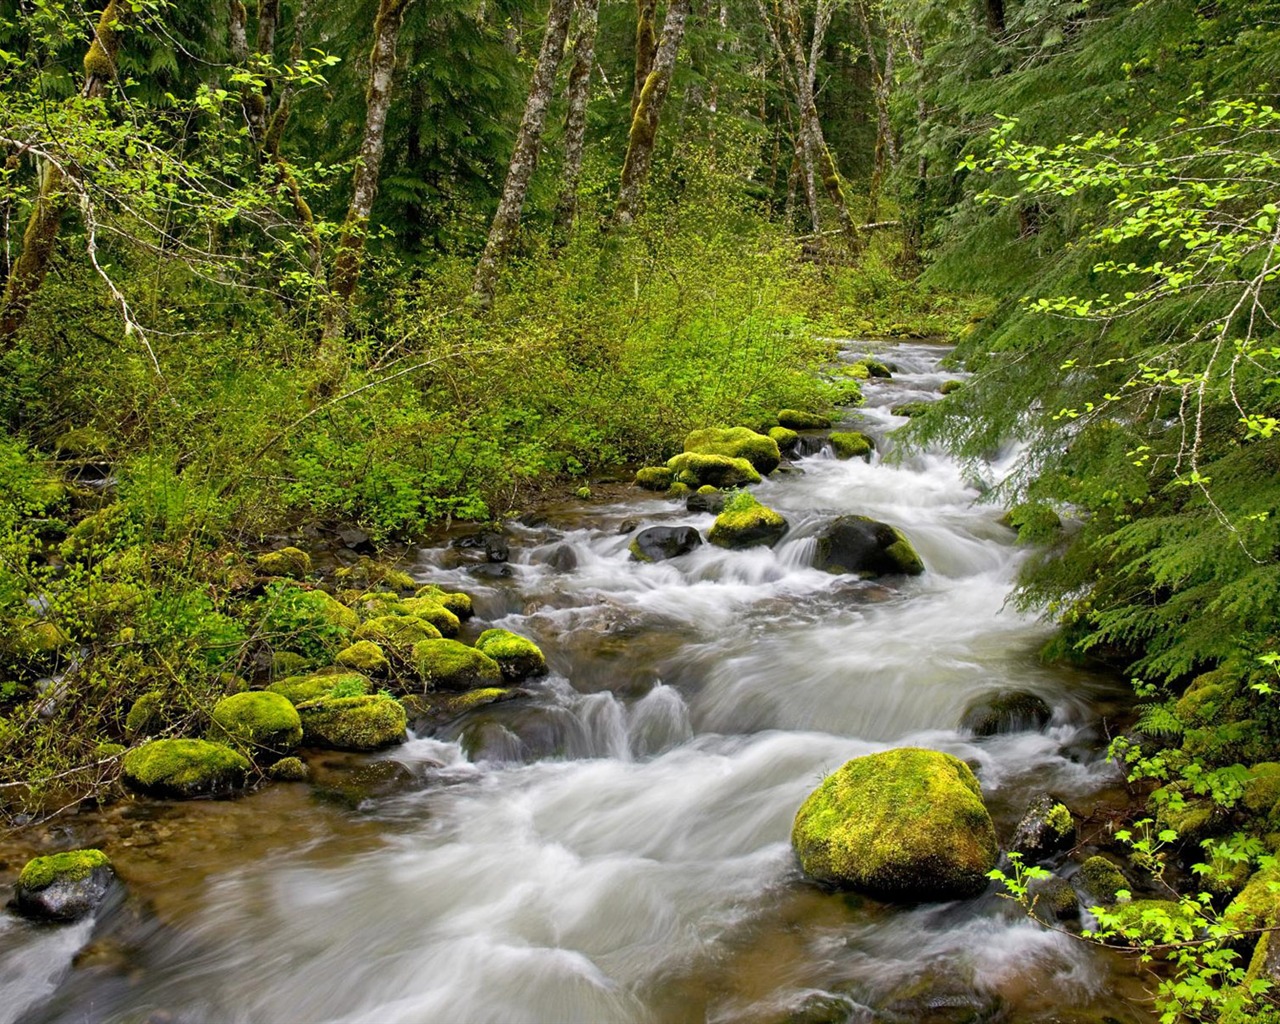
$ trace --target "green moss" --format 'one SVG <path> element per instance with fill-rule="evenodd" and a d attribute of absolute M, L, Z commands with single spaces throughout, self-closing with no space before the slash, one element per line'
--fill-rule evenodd
<path fill-rule="evenodd" d="M 343 567 L 335 571 L 334 578 L 349 587 L 358 586 L 366 589 L 378 586 L 384 586 L 394 591 L 411 592 L 419 585 L 409 573 L 386 564 L 366 557 L 361 557 L 354 565 Z"/>
<path fill-rule="evenodd" d="M 1057 803 L 1051 809 L 1045 820 L 1047 826 L 1056 834 L 1063 837 L 1074 834 L 1074 823 L 1069 809 L 1061 803 Z"/>
<path fill-rule="evenodd" d="M 708 539 L 711 543 L 724 548 L 737 549 L 758 546 L 773 546 L 785 533 L 788 527 L 786 519 L 779 513 L 761 504 L 749 492 L 741 491 L 728 500 L 723 510 L 716 518 L 708 534 Z"/>
<path fill-rule="evenodd" d="M 939 387 L 939 393 L 944 396 L 950 395 L 963 389 L 964 385 L 961 381 L 955 380 L 947 380 Z"/>
<path fill-rule="evenodd" d="M 390 671 L 390 663 L 383 651 L 376 643 L 368 640 L 361 640 L 339 652 L 334 660 L 336 665 L 370 675 L 383 675 Z"/>
<path fill-rule="evenodd" d="M 770 473 L 778 466 L 781 456 L 777 442 L 770 437 L 756 432 L 746 427 L 710 428 L 694 431 L 685 437 L 684 452 L 727 456 L 731 458 L 745 458 L 762 476 Z"/>
<path fill-rule="evenodd" d="M 1233 927 L 1243 930 L 1252 930 L 1280 926 L 1280 867 L 1273 866 L 1254 873 L 1245 886 L 1228 906 L 1225 915 Z"/>
<path fill-rule="evenodd" d="M 1102 904 L 1110 905 L 1115 902 L 1118 892 L 1129 889 L 1129 884 L 1120 868 L 1101 855 L 1096 855 L 1087 859 L 1081 866 L 1080 873 L 1083 885 L 1089 894 Z"/>
<path fill-rule="evenodd" d="M 472 598 L 464 592 L 451 592 L 434 585 L 426 585 L 417 590 L 415 597 L 422 598 L 430 598 L 446 608 L 461 620 L 469 619 L 473 614 L 473 605 Z"/>
<path fill-rule="evenodd" d="M 782 409 L 777 413 L 777 418 L 781 426 L 796 430 L 825 429 L 831 426 L 830 419 L 821 415 L 794 409 Z"/>
<path fill-rule="evenodd" d="M 399 702 L 388 696 L 377 694 L 365 696 L 323 698 L 300 705 L 298 711 L 301 717 L 305 742 L 310 745 L 345 750 L 367 751 L 381 749 L 403 740 L 407 722 L 405 710 Z"/>
<path fill-rule="evenodd" d="M 925 401 L 910 402 L 904 403 L 893 406 L 890 411 L 893 415 L 910 418 L 921 414 L 927 411 L 930 403 Z"/>
<path fill-rule="evenodd" d="M 768 432 L 769 437 L 775 441 L 781 451 L 790 449 L 797 444 L 800 435 L 796 431 L 786 427 L 777 426 L 770 429 Z"/>
<path fill-rule="evenodd" d="M 401 601 L 401 607 L 409 614 L 434 626 L 442 636 L 448 638 L 455 637 L 461 628 L 458 616 L 434 599 L 429 597 L 416 597 Z"/>
<path fill-rule="evenodd" d="M 1261 762 L 1250 766 L 1248 780 L 1245 784 L 1242 802 L 1243 806 L 1254 815 L 1268 815 L 1280 800 L 1280 762 Z"/>
<path fill-rule="evenodd" d="M 666 492 L 665 497 L 670 500 L 683 500 L 690 494 L 694 492 L 686 483 L 677 480 Z"/>
<path fill-rule="evenodd" d="M 78 881 L 88 877 L 96 868 L 112 866 L 109 858 L 98 849 L 81 849 L 36 857 L 28 861 L 17 878 L 17 886 L 29 891 L 44 889 L 56 881 Z"/>
<path fill-rule="evenodd" d="M 355 672 L 328 672 L 284 679 L 270 685 L 267 691 L 282 696 L 292 704 L 297 705 L 330 695 L 336 687 L 341 687 L 345 690 L 354 686 L 361 687 L 364 693 L 368 693 L 372 688 L 371 682 L 364 676 Z"/>
<path fill-rule="evenodd" d="M 292 651 L 279 651 L 272 654 L 271 675 L 273 679 L 281 679 L 300 674 L 311 665 L 310 659 L 303 655 Z"/>
<path fill-rule="evenodd" d="M 528 639 L 503 629 L 491 629 L 483 632 L 475 643 L 475 648 L 499 664 L 504 679 L 510 682 L 517 682 L 533 676 L 545 675 L 547 671 L 545 658 L 538 646 Z"/>
<path fill-rule="evenodd" d="M 801 806 L 792 829 L 792 841 L 806 873 L 822 881 L 849 886 L 891 899 L 942 898 L 977 895 L 987 886 L 987 873 L 995 867 L 998 851 L 993 824 L 982 800 L 979 784 L 968 766 L 950 755 L 916 748 L 901 748 L 851 760 L 827 778 Z"/>
<path fill-rule="evenodd" d="M 869 379 L 871 375 L 867 366 L 864 362 L 857 362 L 841 366 L 834 372 L 833 376 L 846 377 L 855 380 L 864 380 Z"/>
<path fill-rule="evenodd" d="M 760 482 L 762 477 L 748 460 L 728 456 L 685 452 L 668 461 L 668 466 L 678 480 L 691 488 L 709 484 L 720 488 L 737 487 Z"/>
<path fill-rule="evenodd" d="M 270 754 L 282 754 L 296 747 L 301 740 L 302 730 L 300 718 L 293 704 L 283 694 L 267 691 L 256 691 L 236 694 L 223 699 L 214 707 L 211 717 L 210 739 L 248 748 L 252 754 L 260 751 Z"/>
<path fill-rule="evenodd" d="M 413 647 L 413 660 L 422 681 L 430 689 L 459 691 L 500 684 L 503 673 L 497 662 L 483 652 L 449 639 L 424 640 Z"/>
<path fill-rule="evenodd" d="M 241 787 L 250 768 L 248 760 L 238 752 L 224 745 L 198 739 L 159 739 L 129 751 L 123 759 L 122 776 L 125 782 L 142 790 L 164 796 L 185 797 L 225 793 Z"/>
<path fill-rule="evenodd" d="M 633 482 L 638 486 L 647 490 L 658 491 L 665 491 L 669 489 L 674 479 L 674 474 L 672 470 L 665 466 L 642 467 L 636 474 Z"/>
<path fill-rule="evenodd" d="M 415 644 L 425 640 L 441 638 L 442 632 L 428 621 L 410 615 L 387 615 L 368 620 L 355 631 L 355 637 L 359 640 L 368 640 L 376 643 L 390 653 L 406 657 Z"/>
<path fill-rule="evenodd" d="M 151 691 L 141 695 L 132 705 L 125 719 L 125 735 L 132 739 L 162 730 L 165 724 L 165 696 L 157 691 Z"/>
<path fill-rule="evenodd" d="M 1196 937 L 1200 930 L 1200 921 L 1193 909 L 1176 901 L 1157 899 L 1137 899 L 1117 903 L 1112 911 L 1116 915 L 1114 925 L 1122 934 L 1116 938 L 1121 944 L 1130 945 L 1135 941 L 1168 942 L 1186 942 Z"/>
<path fill-rule="evenodd" d="M 861 386 L 856 380 L 848 379 L 838 379 L 828 382 L 828 399 L 834 405 L 847 407 L 860 405 L 865 401 Z"/>
<path fill-rule="evenodd" d="M 15 654 L 24 657 L 39 657 L 51 655 L 70 646 L 72 641 L 69 635 L 58 625 L 45 619 L 22 619 L 14 624 L 12 637 L 8 642 Z"/>
<path fill-rule="evenodd" d="M 122 744 L 111 742 L 103 742 L 98 744 L 94 747 L 93 756 L 99 760 L 105 760 L 117 758 L 128 749 Z"/>
<path fill-rule="evenodd" d="M 258 556 L 257 565 L 263 573 L 273 576 L 303 579 L 312 573 L 312 564 L 309 554 L 296 547 L 289 546 L 276 551 L 264 553 Z"/>
<path fill-rule="evenodd" d="M 871 454 L 875 449 L 874 442 L 866 435 L 857 431 L 832 432 L 829 437 L 833 450 L 839 459 L 848 459 L 858 457 L 869 459 Z"/>
<path fill-rule="evenodd" d="M 265 774 L 270 778 L 276 781 L 306 781 L 310 774 L 306 763 L 296 756 L 291 756 L 280 759 L 266 769 Z"/>
<path fill-rule="evenodd" d="M 860 366 L 866 370 L 868 376 L 881 379 L 888 379 L 892 377 L 892 373 L 886 364 L 875 359 L 867 358 L 856 362 L 851 366 Z"/>

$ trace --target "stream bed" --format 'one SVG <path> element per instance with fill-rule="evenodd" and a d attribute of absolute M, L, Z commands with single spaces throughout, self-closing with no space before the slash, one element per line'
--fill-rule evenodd
<path fill-rule="evenodd" d="M 1007 841 L 1031 798 L 1047 790 L 1083 818 L 1126 803 L 1117 772 L 1105 759 L 1105 718 L 1124 704 L 1118 682 L 1039 661 L 1048 628 L 1006 604 L 1023 550 L 952 459 L 923 453 L 894 466 L 815 453 L 754 489 L 761 501 L 786 515 L 792 529 L 777 547 L 728 552 L 708 545 L 654 566 L 628 559 L 633 530 L 656 524 L 710 526 L 713 517 L 635 489 L 618 501 L 577 501 L 509 529 L 510 563 L 478 566 L 447 543 L 417 552 L 414 577 L 472 594 L 477 614 L 465 637 L 496 624 L 540 643 L 552 669 L 526 699 L 483 708 L 379 756 L 316 755 L 312 784 L 278 784 L 234 802 L 128 802 L 66 827 L 69 841 L 103 843 L 131 894 L 78 925 L 43 929 L 0 913 L 0 1022 L 95 1022 L 697 1022 L 764 1024 L 980 1021 L 1143 1024 L 1153 1018 L 1133 962 L 1036 924 L 992 887 L 978 900 L 902 907 L 819 888 L 801 878 L 788 842 L 794 812 L 824 775 L 852 757 L 906 744 L 946 751 L 974 765 L 1001 839 Z M 864 582 L 811 569 L 816 532 L 838 514 L 861 513 L 902 528 L 927 564 L 924 576 Z M 879 350 L 897 368 L 892 381 L 872 382 L 848 421 L 888 448 L 887 434 L 905 422 L 890 406 L 937 396 L 945 347 L 907 342 Z M 958 729 L 965 706 L 993 689 L 1032 690 L 1054 709 L 1044 729 L 976 738 Z M 869 349 L 849 343 L 846 359 Z"/>

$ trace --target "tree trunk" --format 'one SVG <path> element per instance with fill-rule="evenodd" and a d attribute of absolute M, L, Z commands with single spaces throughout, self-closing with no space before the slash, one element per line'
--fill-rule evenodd
<path fill-rule="evenodd" d="M 485 308 L 491 304 L 495 290 L 499 263 L 505 255 L 517 230 L 529 184 L 537 164 L 541 137 L 566 41 L 573 0 L 551 0 L 545 33 L 500 201 L 482 254 L 476 270 L 470 298 Z"/>
<path fill-rule="evenodd" d="M 875 35 L 865 0 L 855 5 L 873 78 L 874 98 L 877 116 L 877 134 L 875 146 L 873 172 L 870 184 L 868 220 L 875 222 L 878 218 L 878 202 L 880 189 L 887 169 L 897 163 L 896 143 L 893 135 L 889 107 L 895 57 L 893 36 L 886 33 L 885 61 L 882 68 L 877 52 Z"/>
<path fill-rule="evenodd" d="M 993 37 L 1000 38 L 1005 34 L 1006 25 L 1004 0 L 985 0 L 986 26 Z"/>
<path fill-rule="evenodd" d="M 583 156 L 591 72 L 595 62 L 595 43 L 598 25 L 598 12 L 599 0 L 579 0 L 577 30 L 573 47 L 574 59 L 568 82 L 568 110 L 566 118 L 565 151 L 562 186 L 556 209 L 554 226 L 557 235 L 563 237 L 570 231 L 577 214 L 578 190 Z"/>
<path fill-rule="evenodd" d="M 339 334 L 358 281 L 367 224 L 377 192 L 380 166 L 385 146 L 385 127 L 391 99 L 398 37 L 404 14 L 412 0 L 380 0 L 374 24 L 374 42 L 370 59 L 366 121 L 353 179 L 352 196 L 339 241 L 330 283 L 321 348 L 321 361 L 332 362 L 337 358 L 331 346 Z"/>
<path fill-rule="evenodd" d="M 631 117 L 634 118 L 645 83 L 653 69 L 658 43 L 655 28 L 657 0 L 637 0 L 637 20 L 635 50 L 635 63 L 631 104 Z"/>
<path fill-rule="evenodd" d="M 64 169 L 50 161 L 41 170 L 40 188 L 24 233 L 22 249 L 10 270 L 0 304 L 0 344 L 7 348 L 25 321 L 31 302 L 41 286 L 48 271 L 66 201 L 63 185 L 66 180 Z M 80 95 L 87 99 L 100 99 L 115 76 L 120 41 L 118 28 L 130 11 L 129 4 L 119 5 L 117 0 L 112 0 L 103 11 L 94 32 L 94 38 L 84 58 L 84 79 Z"/>
<path fill-rule="evenodd" d="M 677 58 L 692 0 L 671 0 L 665 16 L 662 34 L 652 69 L 645 82 L 632 119 L 627 150 L 621 177 L 619 197 L 614 217 L 615 223 L 625 226 L 632 221 L 639 206 L 641 192 L 648 179 L 661 111 L 670 87 Z"/>

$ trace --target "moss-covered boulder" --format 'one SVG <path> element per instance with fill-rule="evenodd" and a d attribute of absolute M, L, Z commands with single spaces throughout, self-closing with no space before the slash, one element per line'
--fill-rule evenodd
<path fill-rule="evenodd" d="M 461 591 L 447 591 L 435 585 L 426 585 L 416 590 L 415 598 L 427 598 L 441 605 L 451 612 L 460 620 L 465 621 L 473 616 L 473 602 L 471 596 Z"/>
<path fill-rule="evenodd" d="M 386 615 L 370 619 L 361 625 L 355 632 L 356 639 L 374 642 L 388 654 L 404 658 L 409 656 L 414 645 L 424 640 L 441 638 L 443 633 L 428 621 L 410 615 Z"/>
<path fill-rule="evenodd" d="M 939 389 L 939 393 L 943 396 L 947 396 L 962 390 L 964 386 L 963 382 L 956 380 L 949 380 L 942 383 Z"/>
<path fill-rule="evenodd" d="M 314 662 L 305 655 L 292 651 L 285 650 L 272 653 L 270 674 L 272 679 L 280 679 L 303 674 Z"/>
<path fill-rule="evenodd" d="M 691 432 L 685 437 L 684 452 L 720 455 L 736 458 L 746 458 L 763 477 L 773 471 L 782 460 L 778 443 L 772 438 L 746 427 L 708 428 Z"/>
<path fill-rule="evenodd" d="M 417 597 L 403 600 L 399 606 L 404 612 L 430 624 L 436 628 L 444 638 L 456 637 L 460 629 L 460 618 L 442 604 L 430 597 Z"/>
<path fill-rule="evenodd" d="M 291 546 L 258 555 L 257 564 L 260 571 L 271 576 L 304 579 L 312 573 L 312 562 L 309 554 L 296 547 Z"/>
<path fill-rule="evenodd" d="M 1099 904 L 1108 905 L 1115 903 L 1119 892 L 1129 890 L 1130 886 L 1122 870 L 1110 860 L 1101 855 L 1094 855 L 1083 862 L 1079 874 L 1079 879 L 1082 887 L 1089 896 Z"/>
<path fill-rule="evenodd" d="M 814 567 L 835 574 L 854 574 L 865 577 L 900 574 L 917 575 L 924 571 L 923 562 L 905 535 L 895 527 L 864 516 L 848 515 L 837 518 L 819 534 L 815 548 Z"/>
<path fill-rule="evenodd" d="M 642 468 L 635 474 L 634 483 L 644 489 L 654 491 L 667 491 L 675 478 L 675 474 L 672 469 L 666 466 L 652 466 Z"/>
<path fill-rule="evenodd" d="M 1252 931 L 1280 925 L 1280 867 L 1273 866 L 1255 872 L 1244 887 L 1228 905 L 1225 916 L 1234 928 L 1244 931 Z"/>
<path fill-rule="evenodd" d="M 485 653 L 453 640 L 441 639 L 422 641 L 413 648 L 413 660 L 420 678 L 429 690 L 463 691 L 500 685 L 503 677 L 500 665 Z"/>
<path fill-rule="evenodd" d="M 306 781 L 310 774 L 307 764 L 296 756 L 288 756 L 277 761 L 265 769 L 265 775 L 274 781 L 291 782 L 297 782 Z"/>
<path fill-rule="evenodd" d="M 686 501 L 686 510 L 697 513 L 708 512 L 714 515 L 722 511 L 729 497 L 728 493 L 710 485 L 706 485 L 689 495 Z"/>
<path fill-rule="evenodd" d="M 1025 731 L 1037 731 L 1050 721 L 1052 712 L 1049 704 L 1036 694 L 1023 690 L 989 691 L 978 697 L 967 706 L 961 717 L 959 727 L 977 736 L 987 736 Z"/>
<path fill-rule="evenodd" d="M 878 360 L 871 358 L 865 358 L 854 362 L 851 366 L 861 367 L 869 377 L 880 379 L 890 379 L 892 376 L 892 372 L 889 366 Z"/>
<path fill-rule="evenodd" d="M 33 920 L 64 922 L 75 921 L 91 914 L 103 901 L 116 878 L 108 856 L 96 849 L 81 849 L 33 858 L 25 864 L 16 882 L 12 906 L 21 915 Z"/>
<path fill-rule="evenodd" d="M 1019 824 L 1009 845 L 1009 849 L 1021 853 L 1025 864 L 1032 864 L 1069 849 L 1075 844 L 1075 825 L 1069 809 L 1046 794 L 1041 794 L 1031 803 Z"/>
<path fill-rule="evenodd" d="M 1078 917 L 1080 909 L 1075 891 L 1069 882 L 1055 876 L 1037 879 L 1028 882 L 1027 895 L 1031 901 L 1031 909 L 1034 916 L 1048 924 Z"/>
<path fill-rule="evenodd" d="M 158 739 L 129 751 L 123 758 L 122 779 L 128 786 L 151 795 L 181 799 L 229 794 L 243 787 L 251 766 L 248 760 L 239 752 L 223 744 L 197 739 Z"/>
<path fill-rule="evenodd" d="M 709 485 L 719 488 L 743 486 L 761 482 L 761 477 L 753 465 L 746 459 L 713 454 L 683 453 L 669 460 L 668 465 L 677 481 L 693 488 Z"/>
<path fill-rule="evenodd" d="M 293 704 L 283 694 L 267 691 L 254 691 L 236 694 L 222 699 L 212 710 L 209 739 L 246 749 L 253 758 L 270 760 L 286 754 L 298 746 L 302 737 L 301 721 Z"/>
<path fill-rule="evenodd" d="M 1135 899 L 1118 901 L 1111 910 L 1115 917 L 1111 927 L 1115 930 L 1107 940 L 1113 944 L 1127 946 L 1148 943 L 1183 943 L 1192 941 L 1199 935 L 1203 921 L 1194 908 L 1178 901 L 1159 899 Z"/>
<path fill-rule="evenodd" d="M 717 546 L 729 549 L 741 549 L 758 546 L 774 546 L 788 530 L 788 523 L 780 513 L 763 505 L 749 492 L 742 491 L 732 497 L 717 517 L 708 534 L 709 541 Z"/>
<path fill-rule="evenodd" d="M 875 449 L 874 441 L 866 435 L 857 431 L 838 431 L 830 433 L 829 438 L 834 454 L 840 459 L 862 458 L 869 460 L 872 453 Z"/>
<path fill-rule="evenodd" d="M 861 891 L 886 900 L 905 901 L 963 898 L 980 894 L 988 884 L 987 873 L 995 867 L 998 851 L 993 824 L 983 802 L 979 785 L 968 765 L 949 755 L 919 748 L 900 748 L 851 760 L 827 778 L 800 807 L 792 831 L 792 842 L 805 873 L 820 881 Z"/>
<path fill-rule="evenodd" d="M 533 641 L 504 629 L 490 629 L 483 632 L 475 642 L 475 648 L 499 664 L 503 679 L 509 682 L 519 682 L 529 678 L 547 674 L 547 665 L 543 653 Z"/>
<path fill-rule="evenodd" d="M 432 724 L 441 724 L 452 720 L 470 711 L 527 696 L 528 690 L 499 687 L 487 687 L 460 693 L 430 693 L 406 695 L 399 700 L 405 708 L 410 722 Z"/>
<path fill-rule="evenodd" d="M 304 676 L 292 677 L 277 681 L 267 688 L 268 692 L 280 695 L 295 706 L 330 695 L 336 690 L 349 696 L 367 694 L 373 689 L 369 679 L 359 672 L 342 672 L 322 672 Z"/>
<path fill-rule="evenodd" d="M 677 481 L 673 483 L 664 496 L 669 500 L 684 500 L 694 491 L 687 484 L 681 481 Z"/>
<path fill-rule="evenodd" d="M 768 435 L 777 445 L 781 454 L 790 455 L 794 453 L 798 444 L 800 435 L 794 430 L 781 426 L 775 426 L 768 431 Z"/>
<path fill-rule="evenodd" d="M 165 695 L 158 691 L 147 691 L 135 700 L 125 718 L 125 734 L 128 739 L 133 740 L 162 732 L 168 724 L 167 704 Z"/>
<path fill-rule="evenodd" d="M 374 642 L 367 640 L 360 640 L 339 652 L 335 658 L 335 665 L 368 675 L 384 675 L 390 672 L 390 663 L 382 649 Z"/>
<path fill-rule="evenodd" d="M 822 415 L 794 409 L 783 409 L 778 411 L 777 418 L 780 426 L 797 431 L 829 428 L 832 424 L 829 418 Z"/>
<path fill-rule="evenodd" d="M 925 401 L 917 401 L 898 404 L 891 407 L 891 413 L 896 416 L 911 418 L 926 412 L 930 403 Z"/>
<path fill-rule="evenodd" d="M 401 704 L 390 696 L 376 694 L 363 696 L 321 698 L 298 706 L 303 726 L 304 742 L 308 745 L 340 750 L 371 751 L 385 748 L 404 741 L 407 722 L 405 711 Z"/>
<path fill-rule="evenodd" d="M 696 528 L 689 526 L 680 526 L 674 527 L 658 526 L 648 528 L 639 532 L 630 543 L 629 550 L 632 560 L 645 563 L 652 563 L 675 558 L 688 553 L 702 545 L 702 538 Z"/>

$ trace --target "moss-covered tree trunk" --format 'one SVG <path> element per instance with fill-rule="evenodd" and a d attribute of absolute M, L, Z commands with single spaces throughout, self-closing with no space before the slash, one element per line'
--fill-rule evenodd
<path fill-rule="evenodd" d="M 555 228 L 557 235 L 562 237 L 571 229 L 577 213 L 579 183 L 584 150 L 587 110 L 590 94 L 590 79 L 595 60 L 595 42 L 597 33 L 599 0 L 579 0 L 577 25 L 573 47 L 574 59 L 569 78 L 565 138 L 565 152 L 561 191 L 558 199 L 555 217 Z"/>
<path fill-rule="evenodd" d="M 548 13 L 547 24 L 502 194 L 473 280 L 472 300 L 487 307 L 494 296 L 499 265 L 509 248 L 519 224 L 524 201 L 538 158 L 541 136 L 554 89 L 556 74 L 564 52 L 574 0 L 552 0 Z"/>
<path fill-rule="evenodd" d="M 878 203 L 880 190 L 887 170 L 897 163 L 896 141 L 893 134 L 889 108 L 894 72 L 895 48 L 893 34 L 885 33 L 885 53 L 883 65 L 879 59 L 876 36 L 867 3 L 861 0 L 855 6 L 873 79 L 873 92 L 877 118 L 877 133 L 875 145 L 872 177 L 870 182 L 868 220 L 875 222 L 878 218 Z"/>
<path fill-rule="evenodd" d="M 32 301 L 48 272 L 67 198 L 68 170 L 52 160 L 44 160 L 40 169 L 40 185 L 23 237 L 22 250 L 10 269 L 0 304 L 0 347 L 9 347 L 25 320 Z M 80 97 L 91 100 L 101 100 L 109 83 L 114 80 L 119 50 L 121 23 L 131 10 L 128 4 L 120 5 L 117 0 L 112 0 L 102 12 L 94 31 L 94 38 L 84 58 L 84 77 Z"/>
<path fill-rule="evenodd" d="M 623 227 L 632 221 L 638 209 L 642 190 L 648 179 L 661 111 L 671 86 L 676 60 L 691 6 L 691 0 L 671 0 L 665 15 L 661 39 L 654 60 L 653 67 L 646 79 L 633 114 L 614 221 Z"/>
<path fill-rule="evenodd" d="M 653 69 L 658 43 L 656 29 L 657 0 L 637 0 L 637 19 L 635 45 L 633 85 L 629 115 L 633 118 L 640 101 L 645 82 Z"/>
<path fill-rule="evenodd" d="M 331 277 L 319 358 L 324 364 L 335 365 L 339 362 L 338 342 L 359 277 L 366 230 L 378 187 L 380 166 L 385 147 L 385 126 L 391 102 L 397 43 L 404 15 L 413 0 L 380 0 L 374 23 L 374 36 L 366 95 L 367 109 L 362 139 L 353 178 L 352 197 L 343 225 Z"/>

